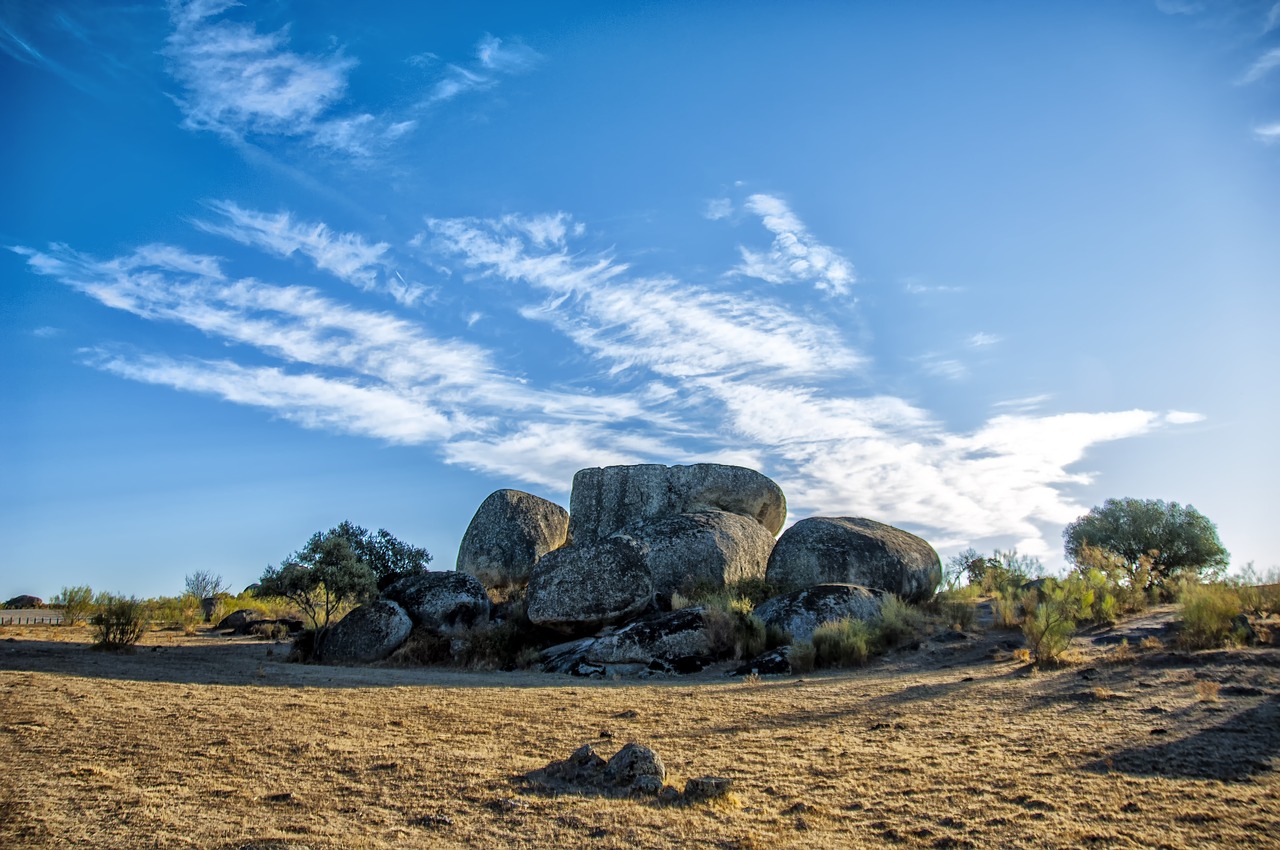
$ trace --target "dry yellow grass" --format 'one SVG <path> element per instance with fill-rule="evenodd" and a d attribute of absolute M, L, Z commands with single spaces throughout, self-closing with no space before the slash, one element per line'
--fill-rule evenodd
<path fill-rule="evenodd" d="M 929 645 L 852 672 L 795 679 L 762 678 L 750 686 L 715 675 L 650 683 L 582 681 L 544 675 L 304 666 L 283 663 L 284 646 L 244 639 L 152 632 L 132 655 L 88 651 L 86 630 L 53 627 L 0 630 L 0 847 L 184 848 L 305 847 L 313 850 L 438 847 L 930 847 L 1279 847 L 1280 836 L 1280 653 L 1269 649 L 1140 658 L 1130 663 L 1036 671 L 1014 660 L 993 661 L 989 646 Z M 529 793 L 517 777 L 591 742 L 606 756 L 633 739 L 660 752 L 678 788 L 686 778 L 711 774 L 735 779 L 731 801 L 687 807 L 583 795 L 542 796 Z M 1196 682 L 1219 682 L 1218 702 L 1204 703 Z"/>

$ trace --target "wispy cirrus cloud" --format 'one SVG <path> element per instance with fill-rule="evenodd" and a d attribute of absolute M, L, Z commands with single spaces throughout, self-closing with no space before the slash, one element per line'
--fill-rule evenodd
<path fill-rule="evenodd" d="M 305 55 L 288 50 L 289 32 L 261 33 L 252 25 L 220 19 L 225 12 L 238 4 L 230 0 L 176 0 L 169 5 L 173 29 L 164 51 L 174 78 L 185 88 L 182 94 L 174 98 L 184 114 L 183 125 L 190 129 L 212 131 L 236 142 L 250 136 L 281 136 L 298 138 L 347 153 L 368 153 L 370 145 L 390 128 L 368 115 L 336 116 L 331 113 L 346 97 L 348 75 L 358 62 L 338 51 L 323 55 Z"/>
<path fill-rule="evenodd" d="M 1272 124 L 1254 128 L 1254 136 L 1260 140 L 1269 144 L 1273 143 L 1280 142 L 1280 122 Z"/>
<path fill-rule="evenodd" d="M 807 282 L 819 290 L 831 295 L 845 295 L 857 280 L 854 267 L 833 248 L 818 241 L 784 201 L 777 197 L 765 194 L 753 194 L 746 201 L 746 210 L 760 217 L 764 227 L 776 236 L 768 251 L 756 251 L 740 245 L 741 263 L 734 268 L 737 273 L 776 284 Z"/>
<path fill-rule="evenodd" d="M 502 76 L 524 73 L 535 67 L 542 59 L 541 55 L 521 42 L 501 39 L 486 33 L 478 42 L 474 51 L 474 61 L 469 65 L 445 64 L 440 78 L 430 89 L 424 101 L 428 106 L 451 100 L 466 93 L 491 89 L 499 83 Z M 422 54 L 415 58 L 415 64 L 429 66 L 439 60 L 434 54 Z"/>
<path fill-rule="evenodd" d="M 220 221 L 194 220 L 195 226 L 204 231 L 230 238 L 242 244 L 258 247 L 283 257 L 300 254 L 312 260 L 316 267 L 365 291 L 385 291 L 401 304 L 410 305 L 421 300 L 427 292 L 427 287 L 406 281 L 386 259 L 390 246 L 387 242 L 372 243 L 357 234 L 336 232 L 321 222 L 299 222 L 289 212 L 267 213 L 243 208 L 229 200 L 208 201 L 207 206 L 223 217 Z"/>
<path fill-rule="evenodd" d="M 508 216 L 497 220 L 431 219 L 427 222 L 437 249 L 459 257 L 464 265 L 507 280 L 523 282 L 550 296 L 540 304 L 527 306 L 521 313 L 525 318 L 549 321 L 596 359 L 608 361 L 615 372 L 638 367 L 671 377 L 767 371 L 778 378 L 825 375 L 856 367 L 861 359 L 829 324 L 799 315 L 772 300 L 695 286 L 671 278 L 631 276 L 627 266 L 604 254 L 576 256 L 560 241 L 537 240 L 549 220 L 557 223 L 556 235 L 563 239 L 565 217 L 562 212 L 551 218 Z"/>
<path fill-rule="evenodd" d="M 1237 82 L 1237 85 L 1247 85 L 1258 81 L 1266 76 L 1273 70 L 1280 65 L 1280 47 L 1269 50 L 1260 56 L 1259 56 Z"/>
<path fill-rule="evenodd" d="M 1050 557 L 1060 525 L 1080 513 L 1068 490 L 1092 479 L 1076 468 L 1092 446 L 1202 420 L 1186 411 L 1038 414 L 1045 397 L 1015 400 L 974 429 L 952 430 L 914 402 L 862 387 L 865 357 L 848 342 L 830 313 L 772 300 L 772 287 L 716 278 L 703 284 L 637 273 L 611 253 L 580 249 L 585 228 L 569 214 L 548 215 L 427 219 L 427 233 L 414 240 L 427 262 L 453 268 L 485 306 L 486 323 L 536 322 L 559 333 L 586 368 L 566 377 L 574 391 L 502 367 L 504 352 L 432 330 L 423 312 L 374 311 L 353 306 L 317 285 L 280 285 L 232 273 L 233 262 L 173 245 L 146 245 L 111 259 L 96 259 L 59 244 L 42 251 L 16 247 L 32 269 L 141 320 L 181 325 L 225 344 L 226 355 L 212 357 L 102 345 L 88 352 L 85 362 L 110 374 L 251 406 L 301 426 L 429 447 L 445 461 L 563 495 L 577 468 L 608 463 L 721 461 L 759 467 L 783 485 L 796 517 L 815 513 L 868 516 L 913 528 L 944 549 L 985 538 L 1012 538 L 1023 552 Z M 223 218 L 200 228 L 272 254 L 306 258 L 316 271 L 362 288 L 383 284 L 387 244 L 280 213 L 264 214 L 222 200 L 211 207 Z"/>
<path fill-rule="evenodd" d="M 998 335 L 984 332 L 977 332 L 968 337 L 966 341 L 967 345 L 974 348 L 980 348 L 994 345 L 1002 341 L 1002 337 Z"/>
<path fill-rule="evenodd" d="M 418 106 L 397 112 L 361 109 L 349 102 L 349 77 L 360 63 L 340 48 L 324 53 L 304 53 L 291 50 L 288 27 L 272 32 L 260 32 L 254 24 L 228 20 L 224 15 L 239 4 L 231 0 L 171 0 L 169 8 L 173 29 L 164 48 L 172 76 L 183 88 L 173 99 L 184 113 L 183 125 L 189 129 L 214 132 L 233 142 L 267 138 L 295 139 L 314 147 L 366 161 L 374 159 L 417 128 L 424 108 L 469 92 L 491 89 L 506 76 L 526 72 L 538 64 L 541 55 L 517 40 L 503 40 L 487 34 L 478 41 L 470 65 L 447 64 Z M 432 53 L 411 58 L 416 65 L 429 66 L 439 61 Z"/>

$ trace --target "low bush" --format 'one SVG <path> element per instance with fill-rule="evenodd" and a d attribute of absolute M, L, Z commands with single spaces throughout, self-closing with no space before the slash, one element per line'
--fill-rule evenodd
<path fill-rule="evenodd" d="M 808 640 L 791 644 L 791 649 L 788 656 L 788 660 L 792 673 L 801 674 L 812 672 L 816 663 L 816 651 L 813 643 Z"/>
<path fill-rule="evenodd" d="M 924 616 L 918 609 L 900 599 L 898 596 L 890 594 L 883 599 L 878 624 L 878 635 L 880 643 L 886 647 L 894 647 L 915 637 L 924 629 Z"/>
<path fill-rule="evenodd" d="M 742 598 L 732 598 L 725 604 L 718 596 L 704 602 L 703 614 L 709 645 L 714 656 L 736 660 L 753 657 L 764 651 L 768 642 L 768 631 L 761 620 L 753 614 L 753 605 L 749 600 Z"/>
<path fill-rule="evenodd" d="M 1067 593 L 1065 588 L 1048 583 L 1041 595 L 1041 600 L 1033 612 L 1023 619 L 1022 629 L 1037 663 L 1059 661 L 1069 645 L 1076 626 L 1075 618 L 1079 602 Z"/>
<path fill-rule="evenodd" d="M 1204 649 L 1221 647 L 1237 642 L 1234 634 L 1236 626 L 1235 619 L 1243 610 L 1240 598 L 1236 589 L 1227 584 L 1216 583 L 1203 585 L 1185 585 L 1181 594 L 1181 622 L 1177 641 L 1183 649 Z"/>
<path fill-rule="evenodd" d="M 1016 629 L 1020 627 L 1023 617 L 1022 607 L 1015 597 L 1017 591 L 1010 589 L 998 590 L 992 595 L 991 602 L 993 627 L 1000 629 Z"/>
<path fill-rule="evenodd" d="M 122 649 L 132 647 L 142 636 L 148 625 L 146 605 L 135 597 L 108 596 L 101 603 L 98 612 L 90 619 L 95 631 L 95 647 L 105 649 Z"/>
<path fill-rule="evenodd" d="M 874 633 L 865 621 L 852 618 L 843 618 L 818 625 L 813 634 L 812 641 L 815 651 L 815 664 L 820 667 L 846 667 L 865 664 L 871 653 L 874 643 Z"/>
<path fill-rule="evenodd" d="M 50 606 L 62 609 L 62 624 L 70 626 L 86 620 L 93 611 L 94 601 L 94 595 L 92 590 L 88 585 L 83 586 L 63 587 L 50 601 Z"/>
<path fill-rule="evenodd" d="M 942 617 L 948 627 L 966 631 L 972 628 L 976 620 L 977 609 L 975 602 L 962 599 L 956 599 L 943 602 L 941 608 Z"/>

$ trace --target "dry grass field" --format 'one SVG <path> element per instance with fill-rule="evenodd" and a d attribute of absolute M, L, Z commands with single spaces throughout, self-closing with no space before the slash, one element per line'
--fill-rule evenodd
<path fill-rule="evenodd" d="M 620 848 L 679 847 L 771 848 L 1280 847 L 1280 653 L 1273 649 L 1183 654 L 1136 648 L 1131 657 L 1087 648 L 1085 661 L 1053 671 L 1034 671 L 1002 649 L 1000 631 L 975 641 L 933 642 L 880 659 L 864 669 L 796 678 L 726 679 L 721 671 L 655 682 L 585 681 L 556 676 L 387 668 L 330 668 L 283 663 L 287 646 L 252 639 L 153 631 L 129 655 L 91 651 L 87 628 L 0 627 L 0 846 L 8 848 L 254 848 L 579 847 Z M 649 744 L 665 759 L 672 785 L 705 774 L 733 778 L 733 796 L 711 804 L 679 805 L 592 795 L 539 793 L 519 777 L 590 742 L 606 757 L 630 740 Z"/>

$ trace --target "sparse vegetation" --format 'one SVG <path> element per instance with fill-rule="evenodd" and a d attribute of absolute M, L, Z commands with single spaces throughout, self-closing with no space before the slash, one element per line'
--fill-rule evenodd
<path fill-rule="evenodd" d="M 724 602 L 722 596 L 708 598 L 703 604 L 703 614 L 708 640 L 714 655 L 736 660 L 753 657 L 764 651 L 768 638 L 768 632 L 763 622 L 753 614 L 753 604 L 743 597 L 733 597 Z"/>
<path fill-rule="evenodd" d="M 228 586 L 221 576 L 207 570 L 198 570 L 185 576 L 185 594 L 195 597 L 198 601 L 207 598 L 213 598 L 227 592 Z"/>
<path fill-rule="evenodd" d="M 924 628 L 924 617 L 920 610 L 905 602 L 895 595 L 889 594 L 883 599 L 877 625 L 879 643 L 886 648 L 895 647 L 915 637 Z"/>
<path fill-rule="evenodd" d="M 812 642 L 815 652 L 815 664 L 819 667 L 847 667 L 864 665 L 871 654 L 874 643 L 874 636 L 871 627 L 864 621 L 852 618 L 844 618 L 819 625 L 812 635 Z"/>
<path fill-rule="evenodd" d="M 99 606 L 91 621 L 94 628 L 95 644 L 96 648 L 116 650 L 129 648 L 136 644 L 146 630 L 149 622 L 145 604 L 135 597 L 108 596 Z"/>
<path fill-rule="evenodd" d="M 50 601 L 51 606 L 62 610 L 62 624 L 71 626 L 85 621 L 93 611 L 94 605 L 94 594 L 90 586 L 81 586 L 63 587 Z"/>
<path fill-rule="evenodd" d="M 1243 606 L 1235 588 L 1223 583 L 1185 585 L 1181 594 L 1181 623 L 1177 642 L 1182 648 L 1191 650 L 1215 648 L 1235 643 L 1236 618 L 1242 611 Z"/>

